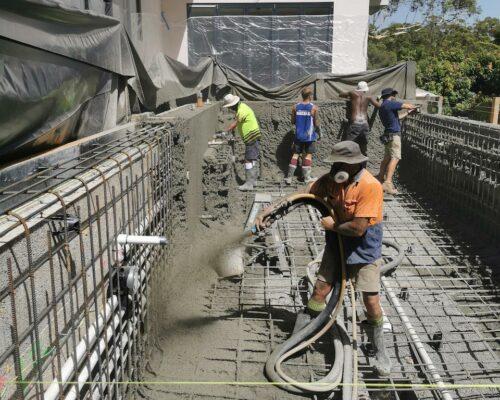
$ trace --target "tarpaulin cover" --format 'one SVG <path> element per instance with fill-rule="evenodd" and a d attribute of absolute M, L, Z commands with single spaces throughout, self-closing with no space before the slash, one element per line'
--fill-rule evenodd
<path fill-rule="evenodd" d="M 356 86 L 359 81 L 366 81 L 370 88 L 370 93 L 378 95 L 384 87 L 392 87 L 399 92 L 400 97 L 410 99 L 415 98 L 415 78 L 416 66 L 414 62 L 405 62 L 390 67 L 348 75 L 337 75 L 330 73 L 320 73 L 309 75 L 290 83 L 271 88 L 267 88 L 252 81 L 239 72 L 223 65 L 219 65 L 227 80 L 228 85 L 232 88 L 234 93 L 246 99 L 255 101 L 264 100 L 278 100 L 285 101 L 297 99 L 302 88 L 306 86 L 314 86 L 316 99 L 321 100 L 337 98 L 341 92 L 351 90 Z"/>
<path fill-rule="evenodd" d="M 291 82 L 310 74 L 332 70 L 333 14 L 319 15 L 305 15 L 297 10 L 299 15 L 246 15 L 198 16 L 188 18 L 189 65 L 194 65 L 204 57 L 216 56 L 218 61 L 239 71 L 255 82 L 270 87 Z M 348 29 L 344 19 L 336 13 L 335 18 L 336 31 Z M 349 18 L 360 26 L 367 25 L 362 16 Z M 352 33 L 351 40 L 357 44 L 357 36 Z M 348 61 L 345 55 L 335 54 L 335 58 L 341 57 Z M 340 40 L 337 33 L 336 40 Z M 363 30 L 358 28 L 356 32 Z"/>
<path fill-rule="evenodd" d="M 158 55 L 148 72 L 156 88 L 156 104 L 147 104 L 151 108 L 157 107 L 165 102 L 194 94 L 198 91 L 213 85 L 220 91 L 224 88 L 230 88 L 232 92 L 247 100 L 254 101 L 288 101 L 297 99 L 302 88 L 309 85 L 314 87 L 316 100 L 336 99 L 341 92 L 351 90 L 362 80 L 366 81 L 370 87 L 370 92 L 375 95 L 379 94 L 384 87 L 392 87 L 399 92 L 400 96 L 408 99 L 415 98 L 415 62 L 405 62 L 390 67 L 348 75 L 337 75 L 330 73 L 318 73 L 306 76 L 293 82 L 270 88 L 259 84 L 248 78 L 242 73 L 221 63 L 215 58 L 204 58 L 195 67 L 189 67 L 164 55 Z"/>
<path fill-rule="evenodd" d="M 67 7 L 54 0 L 0 0 L 0 157 L 4 160 L 20 157 L 116 126 L 130 114 L 131 104 L 140 104 L 142 109 L 154 111 L 160 106 L 173 100 L 187 97 L 207 88 L 213 88 L 216 96 L 230 90 L 247 100 L 295 100 L 304 86 L 313 85 L 317 100 L 334 98 L 342 91 L 350 89 L 360 80 L 368 81 L 372 93 L 379 93 L 384 86 L 393 86 L 402 97 L 415 98 L 415 63 L 404 63 L 388 68 L 345 76 L 338 76 L 327 73 L 317 73 L 270 89 L 254 82 L 241 73 L 221 63 L 215 58 L 202 58 L 196 66 L 188 67 L 162 54 L 158 54 L 146 69 L 119 20 L 98 14 Z"/>
<path fill-rule="evenodd" d="M 136 65 L 127 36 L 119 21 L 100 15 L 68 8 L 54 1 L 43 0 L 17 1 L 0 1 L 0 156 L 3 161 L 14 159 L 85 136 L 115 126 L 126 118 L 130 108 L 126 94 L 127 79 L 136 75 Z"/>

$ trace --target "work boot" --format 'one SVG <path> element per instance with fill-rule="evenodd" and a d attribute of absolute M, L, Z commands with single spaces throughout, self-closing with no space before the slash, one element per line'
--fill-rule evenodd
<path fill-rule="evenodd" d="M 257 175 L 257 171 L 255 167 L 252 168 L 245 171 L 246 178 L 246 182 L 242 185 L 237 188 L 241 191 L 249 191 L 253 190 L 256 183 Z"/>
<path fill-rule="evenodd" d="M 256 162 L 253 167 L 253 168 L 255 171 L 255 179 L 254 186 L 256 182 L 256 181 L 262 177 L 260 175 L 261 171 L 260 166 L 258 162 Z"/>
<path fill-rule="evenodd" d="M 287 185 L 291 185 L 293 177 L 295 173 L 296 169 L 297 166 L 295 165 L 290 164 L 289 167 L 287 176 L 284 180 Z"/>
<path fill-rule="evenodd" d="M 373 366 L 376 373 L 380 376 L 386 376 L 390 375 L 391 369 L 391 361 L 386 352 L 383 333 L 383 325 L 375 326 L 363 320 L 362 324 L 367 333 L 368 339 L 371 344 L 373 351 L 375 359 Z"/>
<path fill-rule="evenodd" d="M 309 166 L 302 166 L 302 170 L 304 179 L 304 182 L 307 183 L 311 182 L 315 179 L 312 177 L 311 176 L 311 167 Z"/>
<path fill-rule="evenodd" d="M 386 181 L 382 184 L 383 190 L 386 194 L 396 195 L 399 193 L 397 189 L 394 187 L 393 183 L 389 181 Z"/>

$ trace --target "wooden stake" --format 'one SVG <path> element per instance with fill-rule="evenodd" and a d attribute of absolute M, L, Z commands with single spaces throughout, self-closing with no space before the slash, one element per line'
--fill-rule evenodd
<path fill-rule="evenodd" d="M 493 124 L 497 124 L 498 125 L 499 112 L 500 106 L 500 97 L 496 97 L 492 98 L 492 106 L 491 111 L 490 118 L 489 122 Z"/>

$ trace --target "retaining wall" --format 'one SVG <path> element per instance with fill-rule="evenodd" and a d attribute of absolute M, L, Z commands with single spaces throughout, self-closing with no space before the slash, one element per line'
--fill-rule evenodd
<path fill-rule="evenodd" d="M 215 132 L 218 106 L 195 110 L 184 107 L 158 117 L 136 118 L 136 123 L 108 133 L 109 140 L 96 140 L 93 144 L 79 143 L 60 149 L 59 153 L 46 156 L 47 160 L 57 159 L 57 163 L 46 165 L 41 171 L 28 160 L 30 171 L 21 185 L 4 189 L 2 193 L 8 212 L 0 217 L 0 380 L 19 381 L 17 385 L 0 386 L 0 398 L 40 398 L 48 390 L 58 399 L 60 392 L 74 399 L 77 391 L 92 392 L 99 398 L 110 398 L 113 391 L 126 396 L 127 387 L 123 385 L 90 385 L 78 388 L 71 384 L 46 384 L 54 379 L 60 381 L 75 381 L 86 374 L 91 381 L 135 381 L 140 379 L 146 357 L 151 307 L 151 282 L 167 278 L 162 268 L 169 256 L 168 248 L 149 246 L 118 246 L 115 241 L 119 233 L 161 235 L 171 239 L 173 227 L 179 222 L 189 221 L 203 212 L 202 161 L 209 137 Z M 131 292 L 120 279 L 130 265 L 135 267 L 136 290 Z M 77 365 L 76 372 L 64 375 L 71 364 Z M 20 381 L 44 381 L 37 384 L 25 384 Z M 26 165 L 22 164 L 18 173 L 23 175 Z M 20 192 L 15 196 L 8 194 L 15 190 Z M 98 332 L 91 337 L 88 332 Z"/>
<path fill-rule="evenodd" d="M 261 177 L 268 179 L 282 179 L 287 170 L 293 152 L 292 147 L 294 136 L 293 126 L 291 122 L 291 110 L 295 102 L 279 102 L 246 102 L 254 111 L 259 121 L 262 134 L 261 145 Z M 329 155 L 334 144 L 341 140 L 342 136 L 348 128 L 348 109 L 346 101 L 321 101 L 316 103 L 319 108 L 319 117 L 322 130 L 322 137 L 317 146 L 317 151 L 313 158 L 313 166 L 327 168 L 328 164 L 322 161 Z M 378 139 L 383 129 L 377 112 L 372 107 L 368 110 L 369 122 L 371 127 L 369 141 L 370 166 L 377 169 L 383 149 Z M 230 111 L 224 110 L 219 117 L 220 129 L 226 128 L 231 117 Z M 238 140 L 236 144 L 236 149 L 240 159 L 243 158 L 243 144 Z M 238 170 L 240 176 L 244 176 L 243 166 L 239 165 Z"/>

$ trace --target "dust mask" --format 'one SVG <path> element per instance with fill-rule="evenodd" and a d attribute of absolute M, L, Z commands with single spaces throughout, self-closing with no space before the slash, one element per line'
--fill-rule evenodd
<path fill-rule="evenodd" d="M 334 176 L 334 181 L 339 184 L 346 182 L 349 178 L 349 174 L 345 171 L 338 171 Z"/>
<path fill-rule="evenodd" d="M 330 173 L 336 183 L 339 184 L 346 182 L 349 178 L 349 173 L 343 170 L 342 167 L 343 165 L 340 163 L 335 163 L 334 165 L 333 163 Z"/>

